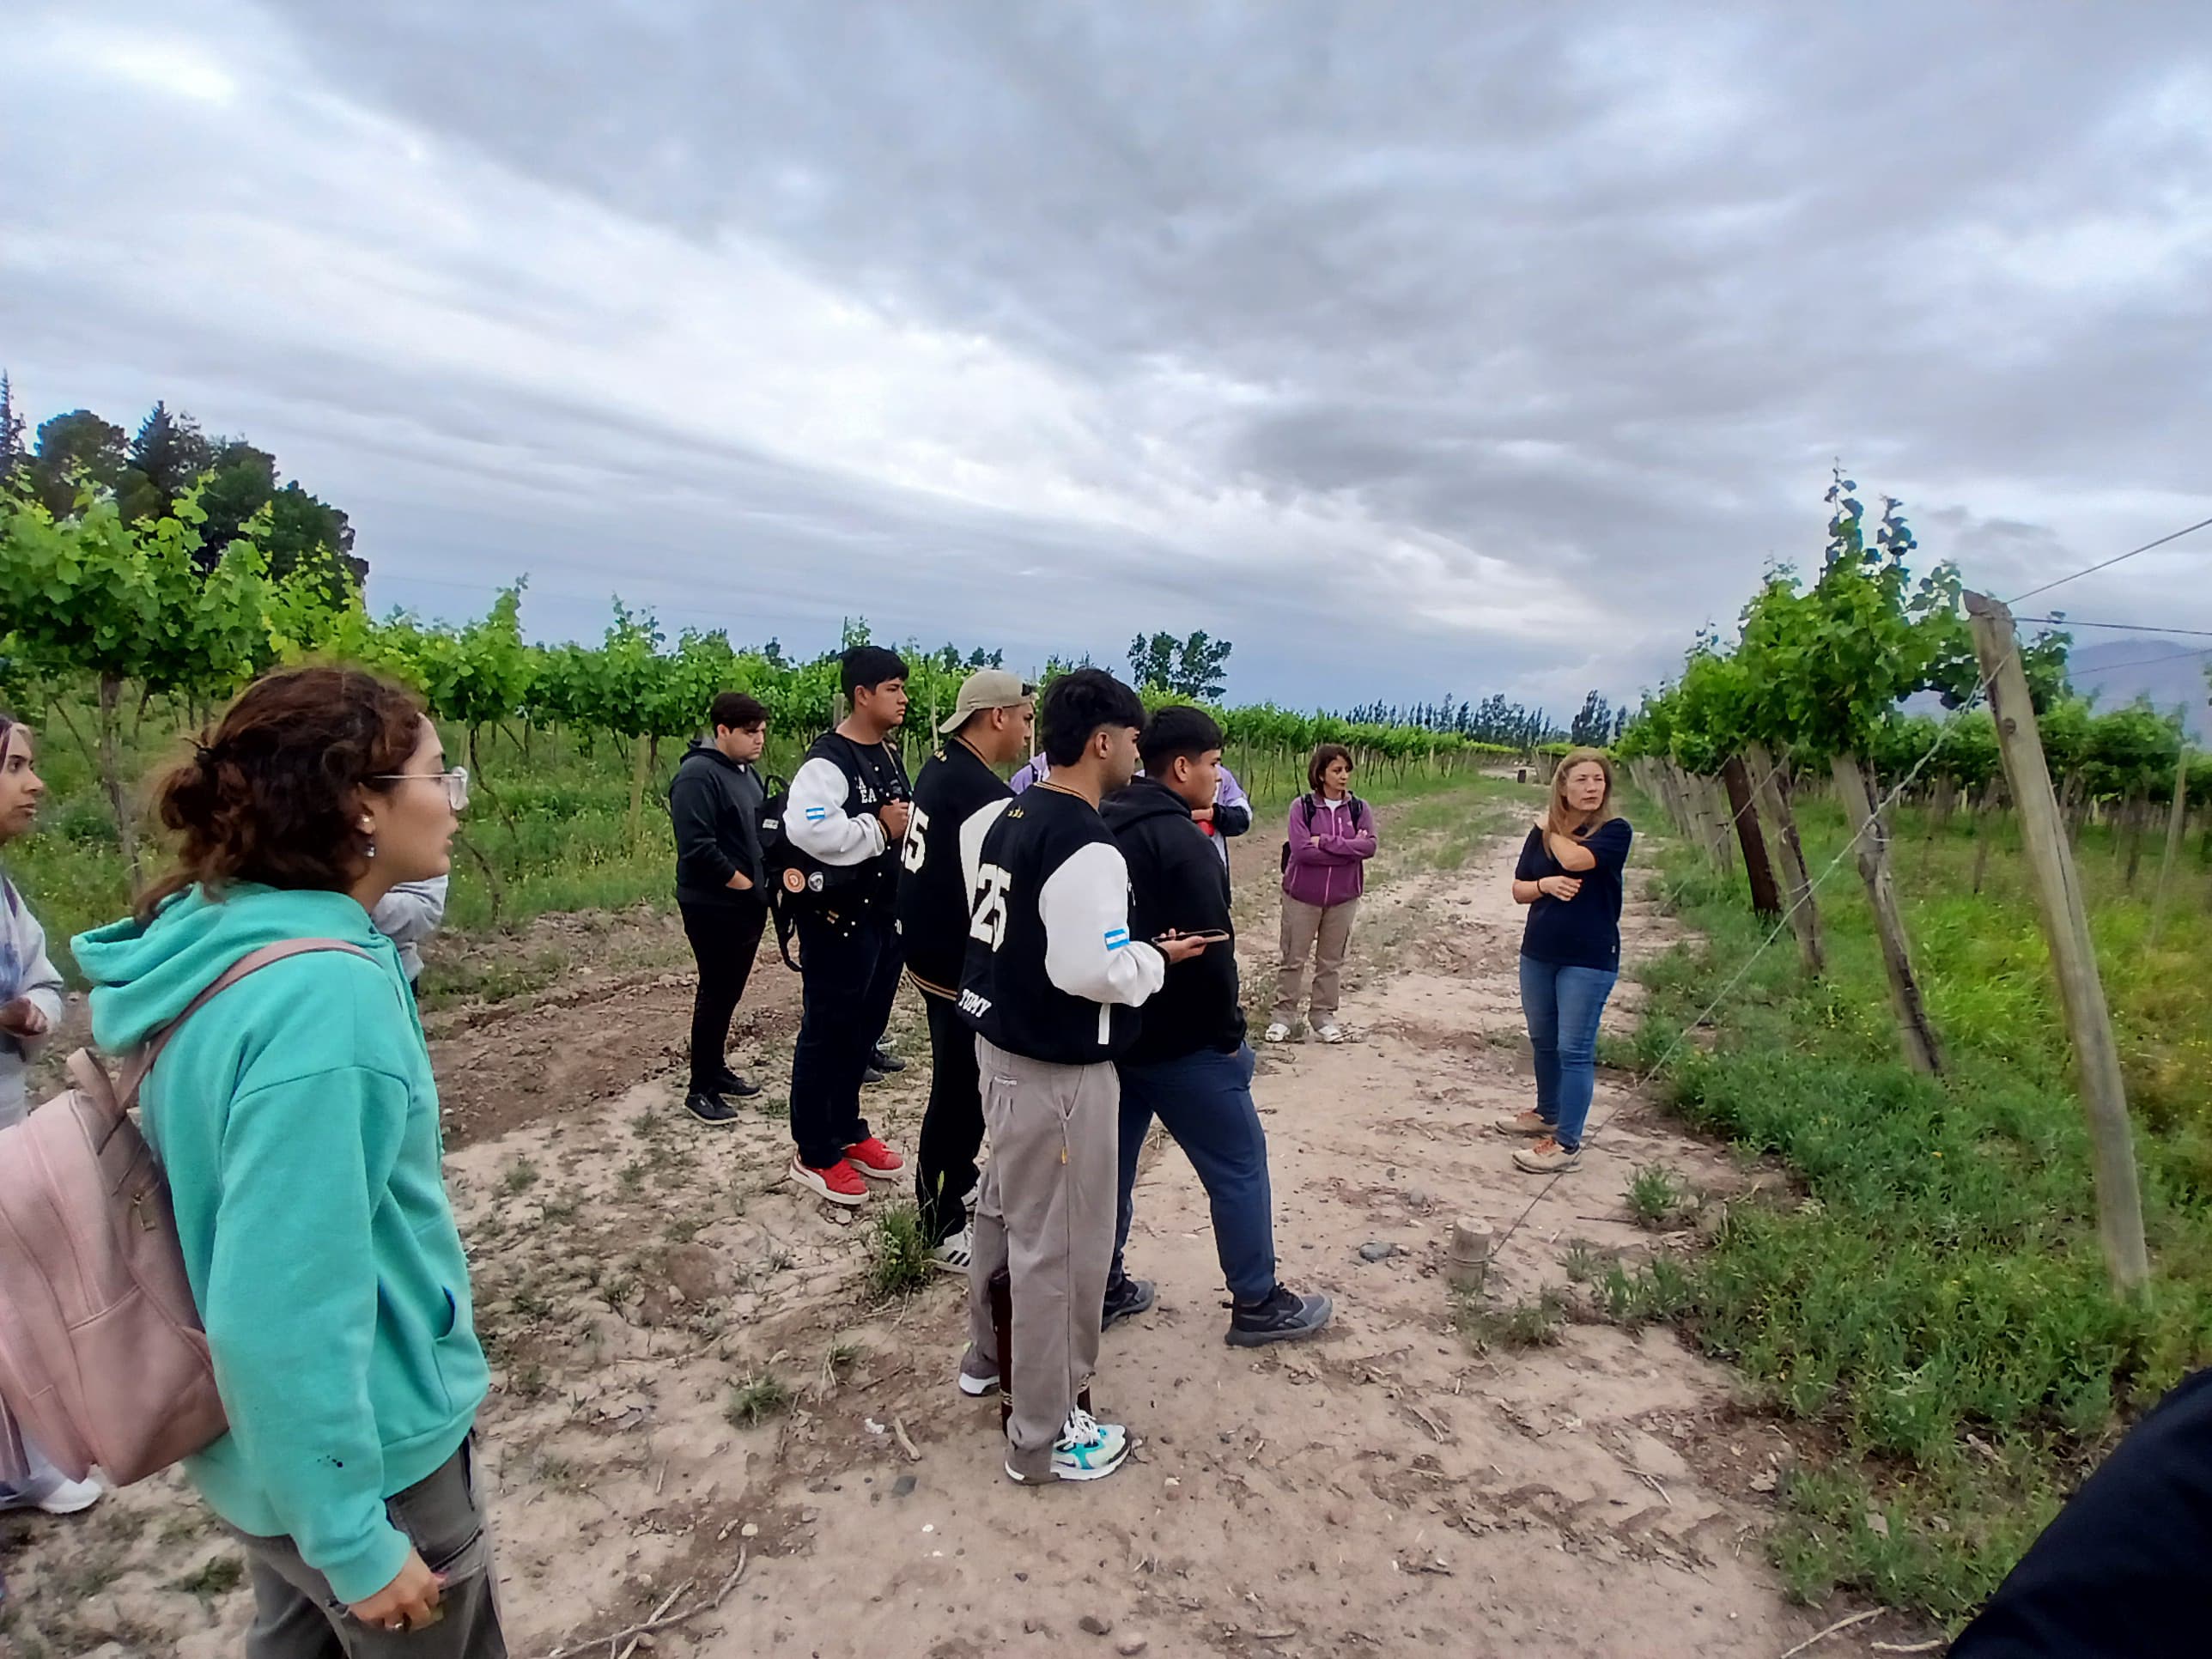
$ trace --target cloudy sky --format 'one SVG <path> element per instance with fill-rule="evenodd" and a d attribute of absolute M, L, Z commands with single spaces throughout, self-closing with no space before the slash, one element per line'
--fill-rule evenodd
<path fill-rule="evenodd" d="M 887 635 L 1119 657 L 1136 629 L 1202 628 L 1235 640 L 1231 696 L 1309 705 L 1504 690 L 1564 708 L 1589 685 L 1626 695 L 1664 675 L 1701 623 L 1731 617 L 1770 557 L 1818 562 L 1829 458 L 1908 503 L 1927 550 L 2003 596 L 2212 514 L 2212 20 L 2196 3 L 1792 6 L 1221 3 L 15 3 L 0 62 L 0 357 L 34 416 L 87 404 L 128 424 L 157 397 L 274 449 L 286 470 L 353 514 L 375 604 L 458 616 L 527 572 L 526 623 L 544 636 L 596 635 L 615 592 L 664 619 L 816 648 L 852 613 Z M 2084 617 L 2212 629 L 2212 531 L 2047 596 Z"/>

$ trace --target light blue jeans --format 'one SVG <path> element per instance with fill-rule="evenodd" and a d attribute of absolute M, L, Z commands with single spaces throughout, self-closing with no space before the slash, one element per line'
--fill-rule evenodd
<path fill-rule="evenodd" d="M 1538 962 L 1524 955 L 1520 959 L 1521 995 L 1533 1051 L 1538 1115 L 1552 1126 L 1553 1138 L 1566 1152 L 1578 1151 L 1594 1091 L 1595 1042 L 1603 1009 L 1618 978 L 1618 971 Z"/>

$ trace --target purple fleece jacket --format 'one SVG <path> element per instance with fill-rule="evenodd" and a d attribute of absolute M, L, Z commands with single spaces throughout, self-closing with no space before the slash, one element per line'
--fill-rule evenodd
<path fill-rule="evenodd" d="M 1354 797 L 1346 807 L 1334 810 L 1305 795 L 1292 802 L 1288 815 L 1288 859 L 1281 885 L 1286 896 L 1325 908 L 1349 902 L 1363 894 L 1365 862 L 1375 855 L 1377 845 L 1372 809 Z"/>

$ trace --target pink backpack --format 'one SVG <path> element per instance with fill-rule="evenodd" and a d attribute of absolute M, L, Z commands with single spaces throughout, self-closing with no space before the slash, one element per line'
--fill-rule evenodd
<path fill-rule="evenodd" d="M 70 1479 L 84 1480 L 96 1464 L 117 1486 L 132 1484 L 201 1449 L 228 1431 L 215 1383 L 210 1349 L 190 1291 L 165 1177 L 130 1115 L 143 1082 L 169 1039 L 202 1006 L 249 974 L 290 956 L 328 950 L 368 954 L 336 939 L 300 939 L 261 947 L 234 963 L 139 1051 L 119 1095 L 95 1057 L 79 1049 L 67 1061 L 71 1087 L 0 1133 L 0 1480 L 24 1478 L 23 1435 Z"/>

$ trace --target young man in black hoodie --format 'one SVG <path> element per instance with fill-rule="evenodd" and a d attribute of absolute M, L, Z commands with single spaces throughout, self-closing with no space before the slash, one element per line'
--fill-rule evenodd
<path fill-rule="evenodd" d="M 972 1257 L 966 1200 L 980 1178 L 976 1159 L 985 1133 L 975 1038 L 957 1009 L 970 928 L 969 896 L 963 872 L 963 844 L 981 842 L 987 809 L 1013 796 L 1000 773 L 1027 754 L 1033 730 L 1035 689 L 1012 672 L 986 667 L 963 682 L 951 715 L 940 728 L 941 744 L 917 774 L 908 832 L 903 842 L 897 909 L 908 975 L 923 997 L 932 1043 L 932 1086 L 916 1150 L 916 1192 L 922 1226 L 933 1264 L 945 1271 L 967 1272 Z"/>
<path fill-rule="evenodd" d="M 702 1123 L 727 1127 L 739 1115 L 725 1097 L 757 1095 L 757 1086 L 729 1069 L 725 1053 L 732 1017 L 746 986 L 768 918 L 766 877 L 759 828 L 766 791 L 754 768 L 764 747 L 768 714 L 763 704 L 743 693 L 726 692 L 715 697 L 709 712 L 712 741 L 695 740 L 671 782 L 669 805 L 678 851 L 677 886 L 679 910 L 699 969 L 690 1035 L 687 1110 Z"/>
<path fill-rule="evenodd" d="M 1145 775 L 1104 803 L 1103 815 L 1127 863 L 1131 889 L 1130 933 L 1139 939 L 1218 934 L 1224 941 L 1168 969 L 1163 992 L 1145 1005 L 1136 1040 L 1120 1055 L 1119 1206 L 1116 1241 L 1102 1321 L 1107 1326 L 1152 1307 L 1154 1287 L 1123 1271 L 1139 1152 L 1155 1116 L 1184 1150 L 1207 1193 L 1220 1264 L 1234 1302 L 1227 1342 L 1246 1347 L 1310 1335 L 1325 1327 L 1333 1311 L 1328 1297 L 1292 1292 L 1277 1280 L 1265 1135 L 1250 1092 L 1255 1062 L 1247 1036 L 1234 950 L 1229 875 L 1217 850 L 1191 814 L 1216 801 L 1223 732 L 1200 708 L 1170 707 L 1158 711 L 1139 739 Z"/>

